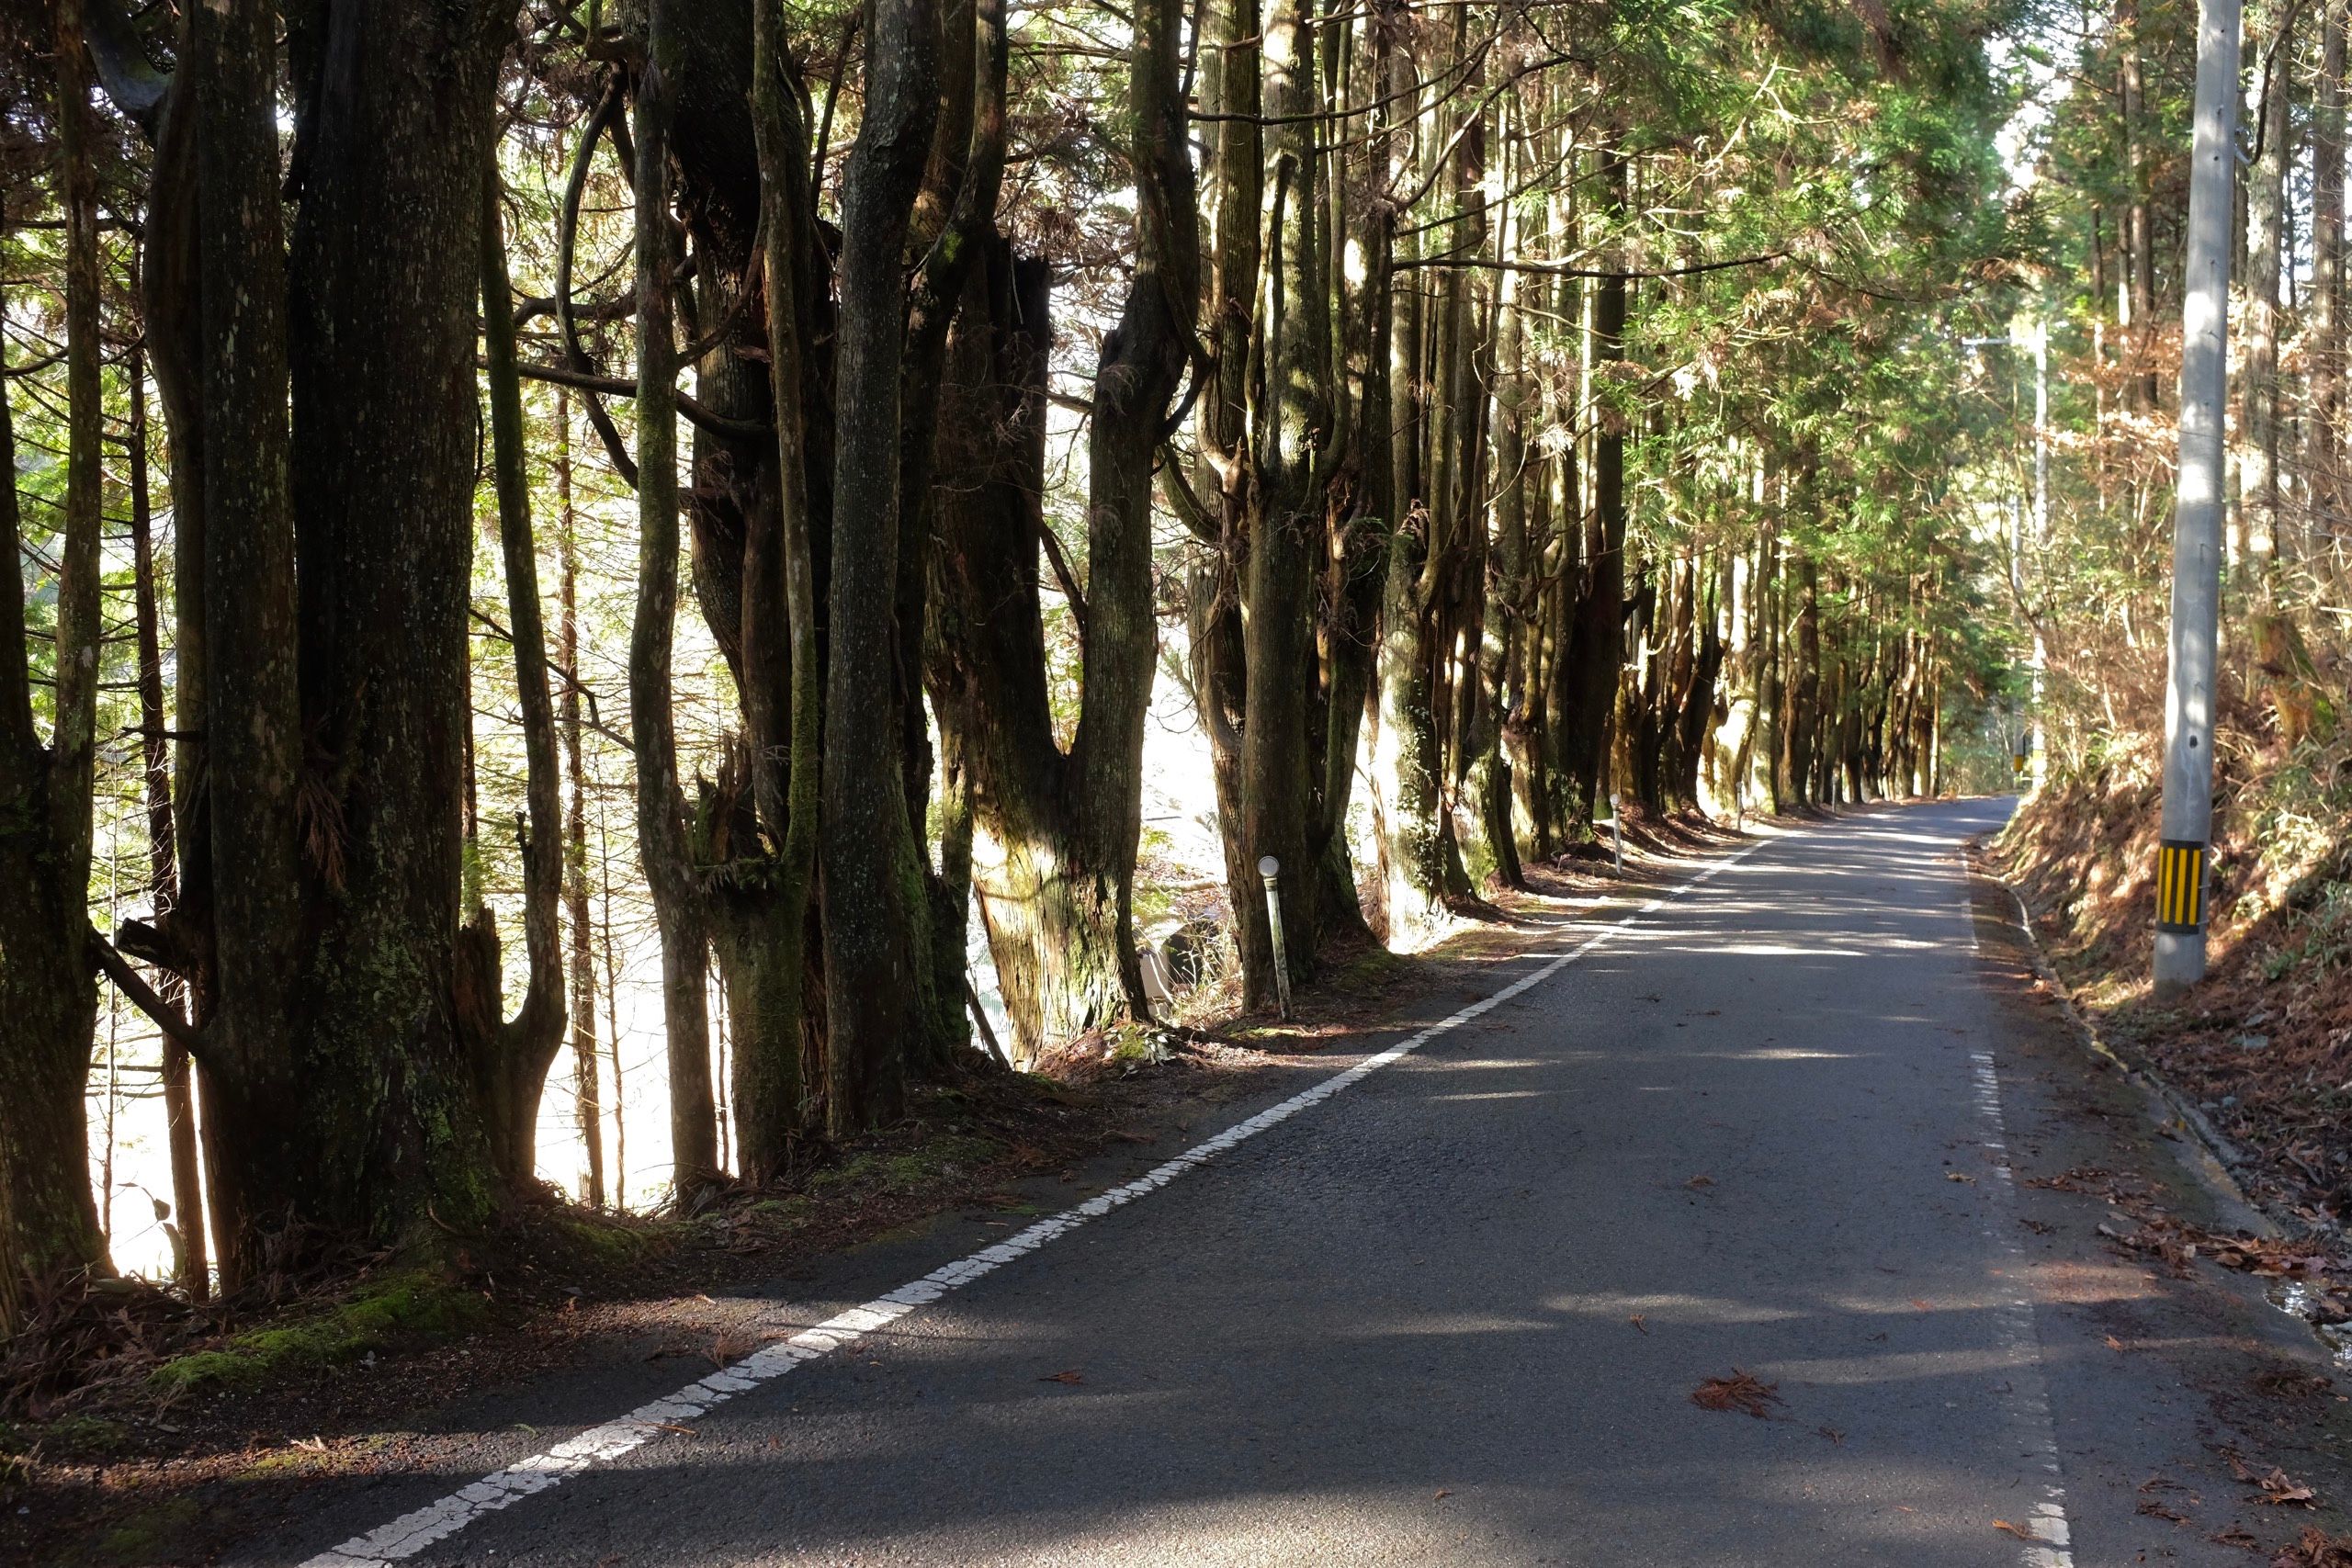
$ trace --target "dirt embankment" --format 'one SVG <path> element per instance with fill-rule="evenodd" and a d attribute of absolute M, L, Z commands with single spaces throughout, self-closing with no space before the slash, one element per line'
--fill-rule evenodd
<path fill-rule="evenodd" d="M 2156 1071 L 2245 1156 L 2236 1176 L 2289 1228 L 2338 1235 L 2352 1213 L 2352 744 L 2303 744 L 2290 753 L 2253 739 L 2253 726 L 2223 727 L 2211 868 L 2210 978 L 2178 1006 L 2157 1006 L 2148 987 L 2160 801 L 2154 739 L 2113 748 L 2100 766 L 2046 785 L 1991 847 L 1990 860 L 2019 894 L 2045 954 L 2110 1045 Z"/>

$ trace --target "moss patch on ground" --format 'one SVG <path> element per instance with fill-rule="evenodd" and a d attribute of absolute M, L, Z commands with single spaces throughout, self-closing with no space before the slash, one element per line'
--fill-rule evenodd
<path fill-rule="evenodd" d="M 912 1149 L 896 1153 L 866 1152 L 815 1174 L 808 1184 L 812 1194 L 832 1194 L 868 1187 L 893 1193 L 911 1192 L 964 1175 L 1001 1156 L 1006 1148 L 993 1138 L 953 1132 L 938 1134 Z"/>
<path fill-rule="evenodd" d="M 454 1284 L 430 1270 L 415 1269 L 387 1274 L 367 1281 L 342 1302 L 293 1323 L 249 1331 L 219 1347 L 173 1357 L 148 1375 L 148 1386 L 159 1394 L 176 1395 L 212 1390 L 251 1390 L 277 1378 L 356 1360 L 371 1352 L 421 1340 L 453 1337 L 481 1326 L 489 1307 L 480 1293 Z"/>
<path fill-rule="evenodd" d="M 117 1522 L 97 1540 L 93 1555 L 93 1561 L 120 1568 L 175 1562 L 192 1533 L 201 1526 L 206 1510 L 194 1497 L 177 1496 L 140 1509 Z"/>

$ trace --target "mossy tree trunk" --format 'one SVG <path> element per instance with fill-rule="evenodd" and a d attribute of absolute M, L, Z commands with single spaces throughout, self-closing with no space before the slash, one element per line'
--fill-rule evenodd
<path fill-rule="evenodd" d="M 1076 604 L 1084 654 L 1079 717 L 1068 750 L 1057 744 L 1048 698 L 1040 589 L 1046 357 L 1050 332 L 1046 268 L 1014 259 L 1003 241 L 986 235 L 986 266 L 970 275 L 954 344 L 942 451 L 966 482 L 939 493 L 939 577 L 931 680 L 943 727 L 956 723 L 950 750 L 969 772 L 974 815 L 988 844 L 972 867 L 1003 997 L 1026 1055 L 1124 1015 L 1148 1017 L 1133 933 L 1133 885 L 1141 825 L 1142 751 L 1158 645 L 1152 586 L 1151 484 L 1171 401 L 1186 366 L 1197 293 L 1194 199 L 1178 81 L 1181 16 L 1176 0 L 1148 0 L 1138 16 L 1132 76 L 1136 133 L 1129 153 L 1139 196 L 1136 272 L 1117 326 L 1103 342 L 1090 425 L 1086 576 Z"/>
<path fill-rule="evenodd" d="M 834 406 L 837 418 L 820 837 L 828 1021 L 828 1127 L 840 1137 L 895 1120 L 904 1102 L 908 1054 L 933 1011 L 923 984 L 930 968 L 920 849 L 910 829 L 901 753 L 903 692 L 899 685 L 897 615 L 905 245 L 938 114 L 938 0 L 876 0 L 870 12 L 864 117 L 843 177 Z"/>

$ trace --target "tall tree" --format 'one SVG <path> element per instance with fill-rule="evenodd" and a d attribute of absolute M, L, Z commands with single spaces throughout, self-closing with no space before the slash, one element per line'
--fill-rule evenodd
<path fill-rule="evenodd" d="M 84 1096 L 96 1004 L 86 904 L 92 847 L 92 792 L 100 644 L 100 265 L 89 86 L 78 0 L 59 0 L 53 9 L 61 206 L 64 214 L 68 421 L 65 490 L 59 536 L 51 733 L 44 746 L 36 725 L 21 590 L 13 579 L 0 597 L 0 878 L 15 892 L 0 902 L 0 1057 L 9 1086 L 0 1097 L 0 1337 L 17 1327 L 28 1290 L 63 1282 L 63 1275 L 110 1271 L 89 1179 Z M 26 544 L 15 482 L 17 449 L 6 396 L 0 400 L 0 513 L 13 568 Z"/>
<path fill-rule="evenodd" d="M 864 118 L 843 177 L 834 405 L 837 422 L 820 837 L 828 1017 L 828 1124 L 839 1135 L 894 1120 L 903 1102 L 907 1051 L 934 1010 L 924 985 L 931 969 L 920 854 L 910 829 L 900 754 L 900 702 L 917 699 L 899 686 L 897 614 L 901 363 L 904 332 L 903 251 L 938 112 L 936 75 L 940 25 L 936 0 L 874 0 L 869 25 Z"/>
<path fill-rule="evenodd" d="M 1181 12 L 1175 0 L 1149 0 L 1138 13 L 1128 76 L 1135 118 L 1129 161 L 1137 193 L 1135 272 L 1115 329 L 1103 339 L 1089 428 L 1086 579 L 1081 592 L 1083 666 L 1077 728 L 1066 750 L 1057 740 L 1049 700 L 1039 587 L 1040 549 L 1050 547 L 1041 510 L 1046 308 L 1042 268 L 1016 262 L 1001 238 L 982 237 L 989 266 L 966 288 L 945 446 L 957 470 L 988 478 L 940 491 L 941 576 L 945 585 L 937 610 L 932 690 L 952 745 L 972 769 L 976 806 L 1001 856 L 978 874 L 981 906 L 1006 1007 L 1028 1055 L 1125 1014 L 1149 1016 L 1135 951 L 1132 895 L 1141 821 L 1145 725 L 1158 655 L 1152 573 L 1151 484 L 1172 400 L 1188 362 L 1198 285 L 1194 196 L 1179 85 Z"/>

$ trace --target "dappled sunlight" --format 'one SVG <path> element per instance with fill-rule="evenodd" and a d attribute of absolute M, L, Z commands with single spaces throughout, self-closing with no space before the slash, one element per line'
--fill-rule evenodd
<path fill-rule="evenodd" d="M 1756 1324 L 1783 1322 L 1807 1314 L 1798 1309 L 1771 1306 L 1725 1298 L 1674 1292 L 1634 1292 L 1608 1291 L 1546 1296 L 1542 1303 L 1547 1311 L 1577 1316 L 1625 1321 L 1636 1314 L 1656 1324 Z"/>
<path fill-rule="evenodd" d="M 1759 1375 L 1795 1383 L 1816 1385 L 1871 1384 L 1933 1379 L 1966 1378 L 2014 1370 L 2036 1359 L 2035 1348 L 2020 1344 L 1919 1351 L 1879 1351 L 1846 1358 L 1797 1358 L 1764 1359 L 1755 1370 Z"/>
<path fill-rule="evenodd" d="M 1438 1095 L 1428 1097 L 1432 1102 L 1468 1102 L 1544 1099 L 1564 1092 L 1559 1089 L 1523 1089 L 1466 1092 Z"/>
<path fill-rule="evenodd" d="M 2104 1263 L 2076 1259 L 2056 1259 L 2030 1261 L 2019 1269 L 2038 1300 L 2070 1304 L 2087 1304 L 2152 1299 L 2163 1293 L 2144 1269 L 2118 1263 Z"/>
<path fill-rule="evenodd" d="M 1717 1052 L 1694 1052 L 1688 1055 L 1704 1059 L 1744 1061 L 1830 1061 L 1856 1059 L 1858 1054 L 1792 1047 L 1764 1047 L 1743 1051 Z"/>

